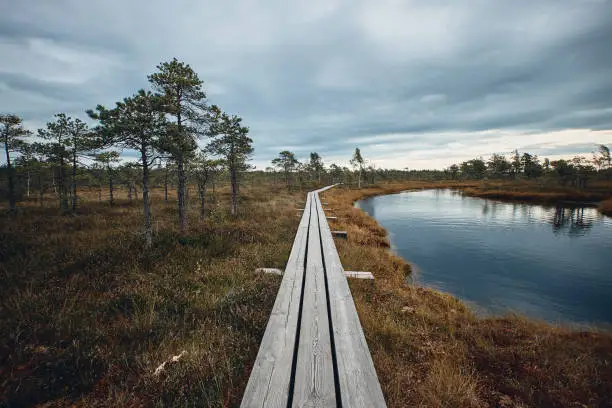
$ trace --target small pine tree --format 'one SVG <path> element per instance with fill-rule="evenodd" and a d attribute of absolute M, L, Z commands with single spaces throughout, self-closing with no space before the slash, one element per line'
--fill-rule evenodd
<path fill-rule="evenodd" d="M 7 164 L 9 191 L 9 208 L 11 212 L 14 212 L 16 207 L 15 186 L 15 177 L 12 166 L 10 153 L 22 149 L 25 143 L 22 139 L 25 137 L 30 136 L 30 132 L 23 127 L 21 118 L 15 115 L 9 114 L 0 114 L 0 124 L 2 127 L 0 130 L 1 142 L 4 146 Z"/>
<path fill-rule="evenodd" d="M 232 215 L 237 215 L 237 200 L 239 188 L 239 174 L 249 168 L 247 163 L 253 152 L 252 139 L 248 137 L 249 128 L 242 126 L 242 119 L 235 115 L 230 116 L 222 112 L 218 107 L 213 105 L 210 110 L 209 123 L 209 134 L 213 139 L 208 145 L 207 149 L 212 153 L 222 158 L 229 171 L 232 191 L 232 198 L 231 211 Z"/>

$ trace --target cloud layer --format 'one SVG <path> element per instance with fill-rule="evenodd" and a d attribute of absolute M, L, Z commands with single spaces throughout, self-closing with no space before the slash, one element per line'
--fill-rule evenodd
<path fill-rule="evenodd" d="M 495 152 L 506 153 L 516 148 L 552 156 L 591 152 L 594 143 L 612 143 L 612 24 L 612 2 L 600 0 L 484 1 L 365 1 L 319 0 L 305 2 L 267 1 L 127 1 L 110 0 L 102 2 L 21 0 L 0 2 L 0 110 L 21 114 L 33 128 L 44 124 L 54 112 L 65 111 L 78 117 L 98 103 L 111 104 L 147 85 L 146 78 L 159 62 L 175 57 L 190 63 L 205 81 L 210 101 L 244 117 L 255 141 L 255 163 L 262 168 L 281 150 L 290 149 L 302 157 L 316 150 L 328 161 L 346 162 L 355 146 L 360 145 L 365 157 L 381 167 L 440 168 L 456 161 Z"/>

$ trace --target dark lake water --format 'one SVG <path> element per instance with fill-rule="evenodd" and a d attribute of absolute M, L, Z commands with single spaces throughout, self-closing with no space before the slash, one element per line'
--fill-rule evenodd
<path fill-rule="evenodd" d="M 356 205 L 375 218 L 389 233 L 393 249 L 401 256 L 415 265 L 417 283 L 449 292 L 475 305 L 478 310 L 493 314 L 513 312 L 560 323 L 612 324 L 612 218 L 601 216 L 595 208 L 558 208 L 464 197 L 460 193 L 448 190 L 426 190 L 375 197 L 360 201 Z"/>

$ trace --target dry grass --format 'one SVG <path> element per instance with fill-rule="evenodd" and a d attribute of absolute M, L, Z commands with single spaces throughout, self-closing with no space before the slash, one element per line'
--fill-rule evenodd
<path fill-rule="evenodd" d="M 612 197 L 612 182 L 608 181 L 594 181 L 590 183 L 586 189 L 577 189 L 558 185 L 554 180 L 547 180 L 543 179 L 534 181 L 523 180 L 517 181 L 483 181 L 472 187 L 464 188 L 461 190 L 467 195 L 495 199 L 521 201 L 545 203 L 570 202 L 593 203 Z"/>
<path fill-rule="evenodd" d="M 600 202 L 599 207 L 600 212 L 607 215 L 612 216 L 612 198 Z"/>
<path fill-rule="evenodd" d="M 513 316 L 478 318 L 463 303 L 451 296 L 434 290 L 409 285 L 404 281 L 410 266 L 389 251 L 384 232 L 369 216 L 351 206 L 360 197 L 428 187 L 450 187 L 448 183 L 431 184 L 407 182 L 367 188 L 360 190 L 336 189 L 324 194 L 338 219 L 332 222 L 332 229 L 349 230 L 347 241 L 338 240 L 337 245 L 345 269 L 371 271 L 375 277 L 374 283 L 354 281 L 350 284 L 382 387 L 389 407 L 421 406 L 426 407 L 599 407 L 612 406 L 612 334 L 595 331 L 575 331 Z"/>
<path fill-rule="evenodd" d="M 202 406 L 221 407 L 238 405 L 268 319 L 280 280 L 273 276 L 255 276 L 252 272 L 256 266 L 284 267 L 296 228 L 295 203 L 303 198 L 301 194 L 288 195 L 283 188 L 244 188 L 240 217 L 233 219 L 227 214 L 228 198 L 224 191 L 204 222 L 199 222 L 197 208 L 190 208 L 190 229 L 182 239 L 176 231 L 176 202 L 164 204 L 161 191 L 155 191 L 153 201 L 157 232 L 152 253 L 145 257 L 138 232 L 141 224 L 141 202 L 129 203 L 121 191 L 118 205 L 112 208 L 105 203 L 98 203 L 93 192 L 76 217 L 59 215 L 55 201 L 40 209 L 32 202 L 10 219 L 3 211 L 0 222 L 0 312 L 0 406 Z M 184 350 L 186 354 L 177 362 L 169 365 L 159 377 L 151 375 L 160 364 Z"/>

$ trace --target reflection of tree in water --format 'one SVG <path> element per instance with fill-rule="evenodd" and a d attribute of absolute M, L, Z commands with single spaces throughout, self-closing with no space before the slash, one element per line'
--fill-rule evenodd
<path fill-rule="evenodd" d="M 482 209 L 482 214 L 486 216 L 489 212 L 489 200 L 484 200 L 483 206 Z"/>
<path fill-rule="evenodd" d="M 553 232 L 556 234 L 563 232 L 567 232 L 571 236 L 583 236 L 593 227 L 593 221 L 588 218 L 585 219 L 585 207 L 574 207 L 570 208 L 564 207 L 556 207 L 554 216 L 552 221 L 553 227 Z"/>
<path fill-rule="evenodd" d="M 372 199 L 366 199 L 359 202 L 359 208 L 365 212 L 372 217 L 375 217 L 375 206 Z"/>

